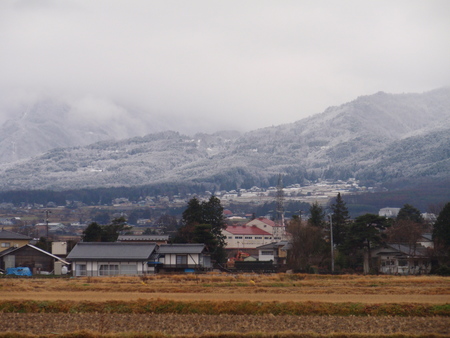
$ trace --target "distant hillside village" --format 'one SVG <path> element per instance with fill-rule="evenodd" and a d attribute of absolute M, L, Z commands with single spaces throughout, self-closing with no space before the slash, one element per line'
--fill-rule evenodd
<path fill-rule="evenodd" d="M 205 199 L 191 198 L 184 206 L 181 218 L 166 214 L 160 215 L 158 219 L 146 218 L 146 210 L 140 210 L 133 223 L 128 222 L 128 215 L 124 212 L 109 215 L 107 207 L 34 209 L 27 207 L 28 213 L 17 211 L 18 216 L 11 217 L 11 212 L 4 212 L 0 222 L 0 268 L 3 273 L 18 273 L 25 267 L 33 274 L 69 274 L 77 276 L 143 275 L 157 273 L 197 273 L 215 270 L 230 272 L 276 272 L 409 274 L 448 273 L 449 254 L 450 202 L 433 213 L 422 213 L 413 206 L 406 204 L 401 208 L 386 207 L 379 210 L 378 214 L 366 214 L 350 219 L 341 190 L 328 206 L 316 200 L 309 204 L 309 209 L 287 217 L 283 208 L 287 194 L 301 188 L 294 186 L 286 189 L 275 188 L 271 198 L 276 201 L 271 215 L 237 214 L 221 205 L 223 200 L 213 195 Z M 239 196 L 256 192 L 241 191 Z M 231 196 L 234 192 L 228 192 L 221 197 Z M 87 222 L 88 216 L 95 214 L 94 218 Z M 80 221 L 66 222 L 75 218 Z M 314 189 L 321 190 L 317 184 Z"/>

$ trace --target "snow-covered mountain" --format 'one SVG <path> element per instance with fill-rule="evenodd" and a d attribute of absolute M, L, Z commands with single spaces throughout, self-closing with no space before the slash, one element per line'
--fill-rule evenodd
<path fill-rule="evenodd" d="M 392 179 L 422 177 L 450 177 L 450 88 L 444 88 L 421 94 L 401 94 L 397 95 L 382 93 L 361 97 L 337 107 L 330 107 L 323 113 L 289 124 L 259 129 L 242 135 L 236 132 L 223 132 L 212 134 L 198 134 L 192 137 L 173 132 L 161 132 L 119 141 L 104 141 L 85 146 L 54 149 L 32 160 L 7 164 L 0 166 L 0 189 L 63 189 L 92 187 L 135 186 L 159 183 L 205 183 L 215 189 L 223 189 L 273 185 L 280 173 L 285 174 L 285 181 L 301 183 L 303 179 L 326 178 L 344 179 L 353 177 L 372 182 L 384 182 Z"/>
<path fill-rule="evenodd" d="M 159 125 L 155 121 L 151 123 L 147 120 L 134 116 L 129 110 L 115 103 L 87 98 L 79 100 L 58 100 L 47 98 L 37 98 L 18 107 L 13 118 L 6 120 L 0 128 L 0 164 L 33 157 L 42 154 L 51 149 L 86 145 L 105 140 L 118 140 L 167 129 L 167 125 Z"/>

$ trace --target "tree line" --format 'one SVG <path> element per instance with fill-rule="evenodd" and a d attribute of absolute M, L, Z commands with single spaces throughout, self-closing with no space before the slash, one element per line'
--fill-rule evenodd
<path fill-rule="evenodd" d="M 336 265 L 337 270 L 341 272 L 349 271 L 356 272 L 362 272 L 365 252 L 369 271 L 376 272 L 376 266 L 372 266 L 371 249 L 389 243 L 401 243 L 408 246 L 412 255 L 417 248 L 418 242 L 424 233 L 432 233 L 432 238 L 434 243 L 433 260 L 434 269 L 441 267 L 446 268 L 450 262 L 450 203 L 446 203 L 433 226 L 423 219 L 419 210 L 410 204 L 405 204 L 400 210 L 396 218 L 392 219 L 369 213 L 350 219 L 347 207 L 339 193 L 331 207 L 331 213 L 327 216 L 322 206 L 317 203 L 312 204 L 309 211 L 310 216 L 308 220 L 302 220 L 301 215 L 294 216 L 289 222 L 288 231 L 291 236 L 291 244 L 288 253 L 288 266 L 297 271 L 307 272 L 321 268 L 326 271 L 330 271 L 330 266 Z M 333 250 L 333 265 L 331 250 Z"/>

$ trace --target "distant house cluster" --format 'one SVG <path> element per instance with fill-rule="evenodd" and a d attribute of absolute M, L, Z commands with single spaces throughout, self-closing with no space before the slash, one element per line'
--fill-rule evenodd
<path fill-rule="evenodd" d="M 143 275 L 164 272 L 190 272 L 209 271 L 213 269 L 213 262 L 205 244 L 170 244 L 170 237 L 166 234 L 145 235 L 136 233 L 119 235 L 116 242 L 79 242 L 69 250 L 66 242 L 62 240 L 51 243 L 51 248 L 41 249 L 31 237 L 1 229 L 0 234 L 0 270 L 5 271 L 9 268 L 26 267 L 34 274 L 63 274 L 69 271 L 74 276 L 92 276 Z M 222 230 L 228 261 L 224 268 L 244 267 L 246 261 L 248 270 L 258 270 L 262 266 L 264 271 L 274 271 L 278 267 L 284 267 L 287 263 L 288 253 L 291 248 L 291 237 L 284 224 L 279 224 L 266 217 L 259 217 L 249 220 L 253 215 L 244 215 L 240 220 Z M 364 272 L 370 271 L 369 265 L 379 273 L 405 275 L 430 273 L 433 242 L 431 233 L 424 233 L 416 243 L 385 243 L 365 253 Z M 55 232 L 65 226 L 60 223 L 39 223 L 34 226 L 43 231 Z M 379 216 L 396 218 L 401 208 L 385 207 L 379 210 Z M 421 214 L 424 219 L 431 222 L 437 220 L 433 214 Z M 225 209 L 224 214 L 230 221 L 234 216 L 231 211 Z M 83 224 L 71 224 L 73 228 L 80 228 Z"/>

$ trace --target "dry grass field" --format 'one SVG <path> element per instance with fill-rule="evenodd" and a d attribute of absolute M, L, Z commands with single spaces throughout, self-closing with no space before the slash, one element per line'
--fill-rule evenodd
<path fill-rule="evenodd" d="M 344 275 L 336 276 L 293 274 L 251 275 L 204 274 L 198 275 L 162 275 L 145 277 L 19 278 L 0 278 L 0 337 L 68 335 L 71 331 L 73 337 L 160 337 L 323 337 L 327 336 L 344 337 L 435 337 L 450 336 L 450 278 L 430 276 L 370 276 Z"/>

